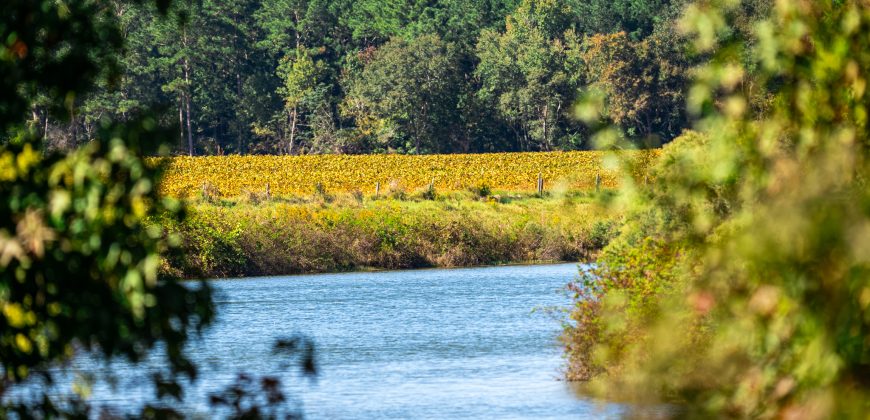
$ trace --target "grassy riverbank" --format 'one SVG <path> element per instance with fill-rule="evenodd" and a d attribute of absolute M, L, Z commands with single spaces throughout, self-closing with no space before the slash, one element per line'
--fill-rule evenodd
<path fill-rule="evenodd" d="M 189 216 L 183 224 L 170 226 L 183 240 L 183 253 L 168 258 L 169 269 L 186 278 L 205 278 L 378 269 L 469 266 L 508 263 L 575 261 L 588 259 L 604 246 L 615 233 L 616 215 L 607 211 L 589 194 L 564 194 L 539 198 L 529 194 L 502 194 L 484 197 L 465 192 L 426 198 L 426 193 L 410 198 L 374 199 L 351 195 L 302 199 L 275 199 L 258 202 L 243 200 L 203 200 L 189 203 Z"/>

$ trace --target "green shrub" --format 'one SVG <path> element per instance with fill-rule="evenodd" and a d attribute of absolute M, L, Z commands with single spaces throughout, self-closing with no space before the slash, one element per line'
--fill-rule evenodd
<path fill-rule="evenodd" d="M 482 183 L 475 186 L 470 187 L 469 189 L 476 197 L 481 198 L 485 198 L 489 197 L 492 193 L 491 189 L 486 183 Z"/>
<path fill-rule="evenodd" d="M 153 119 L 101 127 L 99 139 L 65 155 L 41 151 L 33 137 L 0 146 L 0 247 L 3 251 L 0 260 L 0 362 L 4 384 L 0 393 L 13 388 L 36 372 L 51 381 L 51 369 L 68 361 L 77 351 L 92 351 L 107 358 L 122 357 L 132 361 L 142 360 L 159 342 L 164 346 L 170 375 L 161 375 L 161 381 L 168 385 L 180 374 L 194 375 L 192 366 L 182 350 L 188 337 L 210 323 L 214 314 L 210 289 L 204 284 L 199 287 L 187 287 L 160 271 L 160 255 L 174 255 L 178 239 L 150 221 L 160 218 L 174 220 L 183 214 L 179 203 L 159 198 L 153 186 L 158 173 L 146 167 L 137 150 L 135 139 L 165 135 L 154 128 Z M 53 397 L 46 395 L 38 409 L 51 414 Z M 13 400 L 4 400 L 0 418 L 5 414 Z"/>
<path fill-rule="evenodd" d="M 242 252 L 239 244 L 241 233 L 243 229 L 241 225 L 237 225 L 230 228 L 210 223 L 195 213 L 184 222 L 182 231 L 178 232 L 183 240 L 185 252 L 182 254 L 170 256 L 169 261 L 170 265 L 195 278 L 208 278 L 240 276 L 245 273 L 248 260 Z"/>
<path fill-rule="evenodd" d="M 616 234 L 615 227 L 615 223 L 611 221 L 598 220 L 593 223 L 588 233 L 587 239 L 589 243 L 589 247 L 593 249 L 602 249 L 609 243 Z"/>
<path fill-rule="evenodd" d="M 573 261 L 593 255 L 599 248 L 591 249 L 598 242 L 587 239 L 597 220 L 614 218 L 613 213 L 605 213 L 592 203 L 577 203 L 568 207 L 560 200 L 518 200 L 509 205 L 480 202 L 466 198 L 458 201 L 428 201 L 372 200 L 360 203 L 337 200 L 327 206 L 317 202 L 305 203 L 265 202 L 258 205 L 243 202 L 231 207 L 202 202 L 192 207 L 189 219 L 171 230 L 183 238 L 184 254 L 169 259 L 170 266 L 190 277 L 217 277 L 243 275 L 265 275 L 348 270 L 366 267 L 391 269 L 439 266 L 456 266 L 537 261 Z"/>
<path fill-rule="evenodd" d="M 434 184 L 429 184 L 425 190 L 421 193 L 421 197 L 425 200 L 434 200 L 437 198 L 437 194 L 435 189 Z"/>
<path fill-rule="evenodd" d="M 700 69 L 687 107 L 699 115 L 699 133 L 691 132 L 664 148 L 650 185 L 637 185 L 624 196 L 633 200 L 620 236 L 604 250 L 599 267 L 574 286 L 577 301 L 565 334 L 572 378 L 592 379 L 586 390 L 612 397 L 679 401 L 684 416 L 755 418 L 864 418 L 870 409 L 870 382 L 866 381 L 870 360 L 870 262 L 867 257 L 870 217 L 870 138 L 867 121 L 870 98 L 866 85 L 870 75 L 870 11 L 864 2 L 777 2 L 772 17 L 756 24 L 756 40 L 717 45 L 716 35 L 727 33 L 733 2 L 706 2 L 689 6 L 684 24 L 704 52 L 715 46 L 715 59 Z M 762 114 L 749 107 L 758 86 L 777 86 L 775 101 Z"/>

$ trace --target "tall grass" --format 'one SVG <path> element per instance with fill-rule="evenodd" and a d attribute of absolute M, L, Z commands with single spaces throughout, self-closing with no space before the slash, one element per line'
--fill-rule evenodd
<path fill-rule="evenodd" d="M 494 264 L 585 260 L 595 254 L 614 235 L 615 217 L 587 196 L 581 195 L 539 198 L 501 193 L 482 199 L 474 199 L 471 193 L 456 193 L 434 199 L 405 200 L 362 198 L 357 195 L 336 195 L 327 202 L 320 198 L 263 201 L 259 202 L 214 200 L 191 203 L 188 221 L 170 228 L 183 238 L 185 255 L 168 259 L 170 269 L 185 277 L 218 277 L 305 273 L 367 269 L 391 269 L 429 267 L 450 267 Z"/>

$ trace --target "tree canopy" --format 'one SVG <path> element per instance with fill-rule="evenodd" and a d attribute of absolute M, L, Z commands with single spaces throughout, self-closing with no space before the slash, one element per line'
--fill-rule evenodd
<path fill-rule="evenodd" d="M 26 96 L 30 106 L 10 102 L 6 108 L 30 111 L 30 121 L 56 148 L 69 149 L 93 139 L 103 118 L 123 122 L 138 110 L 159 107 L 156 119 L 180 125 L 173 151 L 180 154 L 265 153 L 283 154 L 396 152 L 405 153 L 560 150 L 594 148 L 590 132 L 572 116 L 572 105 L 591 90 L 607 96 L 609 123 L 615 124 L 626 138 L 641 144 L 668 142 L 688 126 L 682 102 L 696 58 L 676 27 L 686 1 L 640 0 L 601 1 L 503 0 L 452 1 L 245 0 L 232 2 L 203 0 L 165 5 L 117 2 L 89 6 L 102 23 L 117 19 L 117 30 L 82 43 L 108 42 L 117 47 L 111 55 L 95 51 L 82 75 L 86 79 L 98 73 L 112 73 L 114 77 L 101 79 L 98 89 L 55 101 L 56 90 L 5 81 L 7 90 Z M 39 57 L 57 49 L 54 45 L 27 44 L 32 51 L 23 58 L 44 63 L 27 69 L 29 73 L 52 71 L 53 62 Z M 761 0 L 744 5 L 738 36 L 769 10 Z M 64 119 L 56 119 L 49 108 L 64 107 Z M 76 80 L 55 76 L 59 84 L 82 83 Z M 26 36 L 27 27 L 8 32 Z M 35 33 L 47 43 L 61 42 Z M 426 87 L 422 90 L 409 89 L 415 84 Z M 422 101 L 414 111 L 412 101 Z M 157 18 L 165 10 L 167 19 Z"/>

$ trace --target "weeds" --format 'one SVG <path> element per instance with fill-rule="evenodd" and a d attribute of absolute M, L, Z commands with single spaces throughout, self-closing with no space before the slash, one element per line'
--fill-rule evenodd
<path fill-rule="evenodd" d="M 421 197 L 425 200 L 434 200 L 437 198 L 437 194 L 435 189 L 434 184 L 429 184 L 425 190 L 421 193 Z"/>
<path fill-rule="evenodd" d="M 489 197 L 492 193 L 491 189 L 486 183 L 482 183 L 475 186 L 470 187 L 469 190 L 478 198 L 485 198 Z"/>
<path fill-rule="evenodd" d="M 544 261 L 576 261 L 594 254 L 609 240 L 615 217 L 601 210 L 600 206 L 580 197 L 567 206 L 563 198 L 547 200 L 518 196 L 509 201 L 502 197 L 503 205 L 496 202 L 482 202 L 468 194 L 453 193 L 442 200 L 359 200 L 360 194 L 338 196 L 328 205 L 316 198 L 306 202 L 291 202 L 277 199 L 256 204 L 246 200 L 227 207 L 207 202 L 192 203 L 190 221 L 170 229 L 184 238 L 184 261 L 171 260 L 168 268 L 187 277 L 219 277 L 229 275 L 263 275 L 352 270 L 367 267 L 390 269 L 444 266 L 457 266 Z"/>

